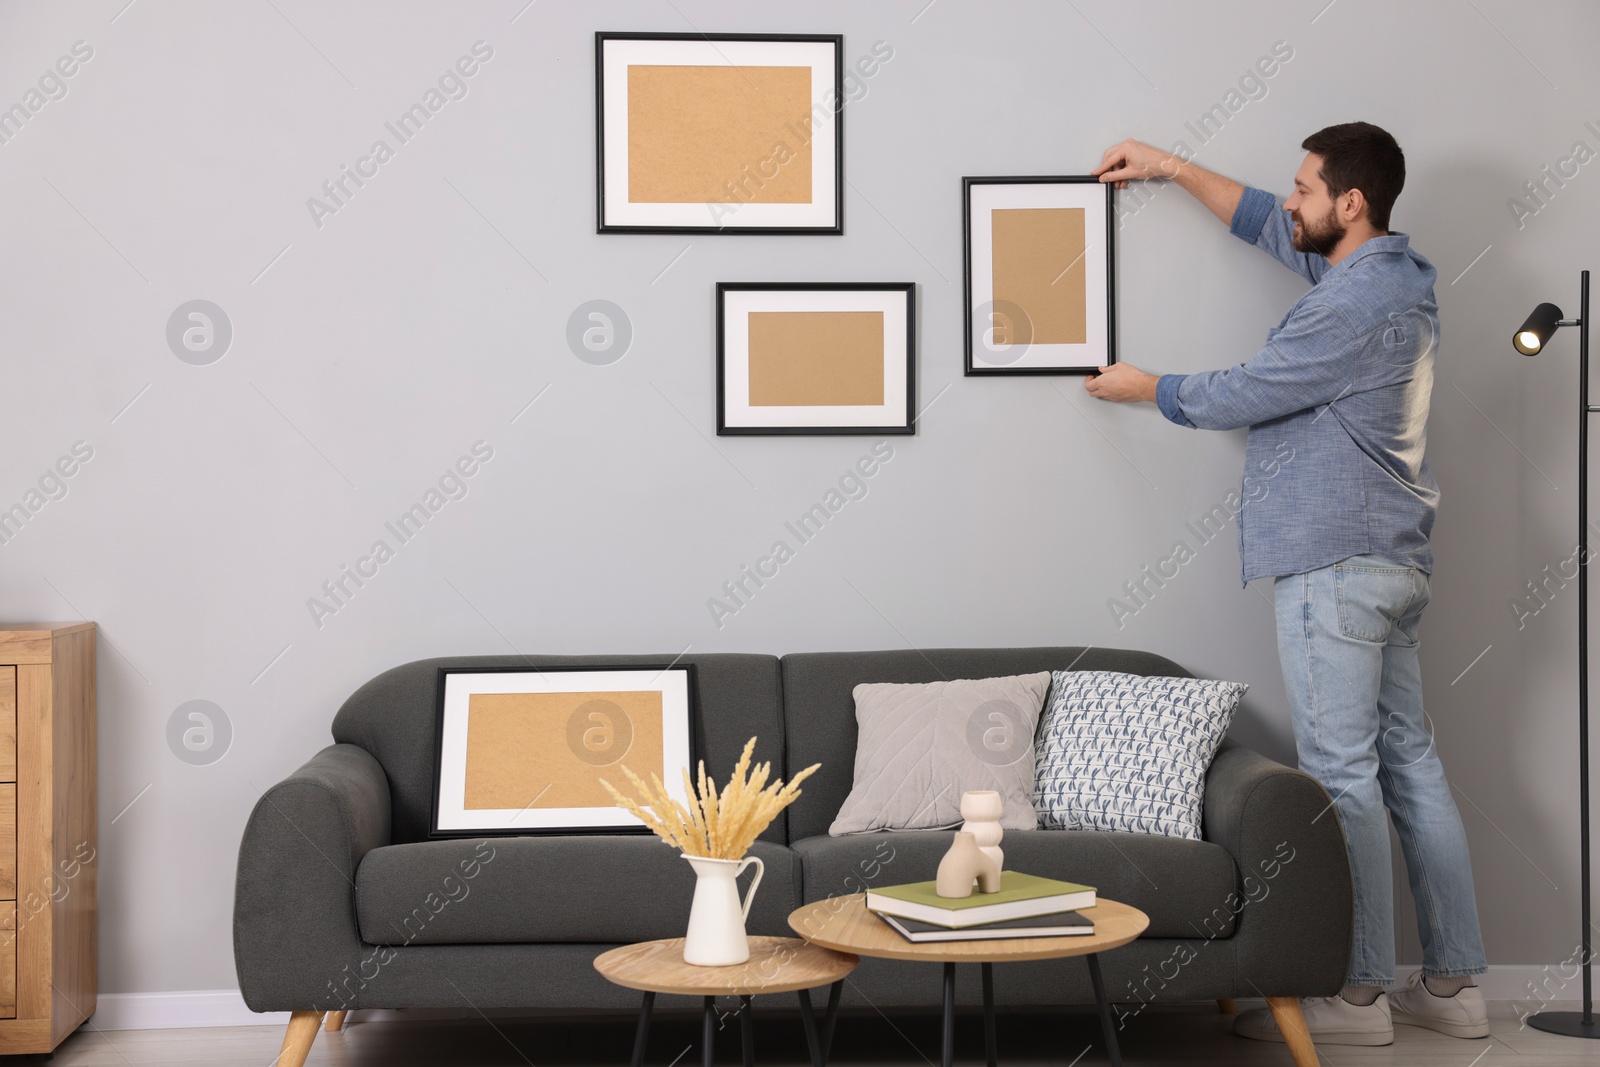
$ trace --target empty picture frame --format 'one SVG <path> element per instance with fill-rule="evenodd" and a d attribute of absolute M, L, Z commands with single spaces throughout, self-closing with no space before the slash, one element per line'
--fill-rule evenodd
<path fill-rule="evenodd" d="M 1115 219 L 1111 207 L 1112 186 L 1088 175 L 1052 177 L 964 177 L 965 374 L 1088 374 L 1115 361 L 1114 242 Z"/>
<path fill-rule="evenodd" d="M 596 33 L 597 201 L 599 233 L 842 234 L 842 35 L 614 33 Z"/>
<path fill-rule="evenodd" d="M 621 770 L 623 764 L 648 781 L 654 772 L 674 798 L 687 804 L 681 769 L 695 766 L 695 679 L 693 665 L 632 664 L 600 667 L 441 668 L 439 672 L 432 837 L 648 831 L 641 820 L 617 806 L 601 784 L 602 778 L 631 796 L 634 792 Z"/>
<path fill-rule="evenodd" d="M 914 283 L 719 283 L 716 292 L 717 366 L 717 434 L 722 435 L 775 435 L 914 434 Z"/>

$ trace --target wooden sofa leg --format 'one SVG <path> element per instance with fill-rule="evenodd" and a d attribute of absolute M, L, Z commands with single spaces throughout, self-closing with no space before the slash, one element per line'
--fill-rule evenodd
<path fill-rule="evenodd" d="M 291 1016 L 280 1053 L 273 1067 L 302 1067 L 322 1024 L 324 1013 L 320 1011 L 294 1011 Z"/>
<path fill-rule="evenodd" d="M 347 1011 L 340 1010 L 338 1011 L 329 1011 L 326 1016 L 325 1030 L 329 1032 L 337 1032 L 342 1030 L 346 1020 Z"/>
<path fill-rule="evenodd" d="M 1268 1005 L 1297 1067 L 1318 1067 L 1318 1057 L 1301 1008 L 1298 997 L 1267 997 Z"/>
<path fill-rule="evenodd" d="M 1227 1015 L 1232 1015 L 1237 1014 L 1236 1002 L 1234 998 L 1218 998 L 1217 1003 L 1220 1013 Z"/>

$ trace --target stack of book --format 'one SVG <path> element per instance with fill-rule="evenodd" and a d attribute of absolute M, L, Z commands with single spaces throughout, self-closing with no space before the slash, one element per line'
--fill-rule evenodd
<path fill-rule="evenodd" d="M 1077 913 L 1079 909 L 1092 908 L 1096 901 L 1093 887 L 1011 871 L 1002 871 L 1000 890 L 996 893 L 975 892 L 964 898 L 939 897 L 934 881 L 867 889 L 865 905 L 909 941 L 918 942 L 1093 935 L 1093 921 Z"/>

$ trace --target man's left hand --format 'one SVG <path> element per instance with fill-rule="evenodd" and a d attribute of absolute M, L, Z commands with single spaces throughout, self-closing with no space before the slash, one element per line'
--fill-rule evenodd
<path fill-rule="evenodd" d="M 1146 401 L 1155 402 L 1158 376 L 1149 374 L 1130 364 L 1120 363 L 1099 367 L 1099 373 L 1086 379 L 1085 388 L 1092 396 L 1105 400 L 1124 402 Z"/>

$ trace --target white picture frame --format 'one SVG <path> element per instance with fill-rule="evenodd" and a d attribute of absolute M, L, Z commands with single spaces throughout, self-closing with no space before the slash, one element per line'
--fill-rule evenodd
<path fill-rule="evenodd" d="M 634 792 L 620 769 L 624 763 L 647 780 L 654 769 L 674 799 L 686 804 L 681 771 L 695 766 L 695 682 L 693 665 L 628 664 L 599 667 L 554 667 L 439 668 L 433 815 L 430 836 L 449 837 L 522 834 L 648 831 L 641 820 L 611 802 L 597 783 L 601 777 L 630 796 Z M 636 708 L 633 714 L 611 697 L 626 700 L 626 694 L 638 695 L 638 704 L 658 707 L 659 722 L 646 722 Z M 472 802 L 473 797 L 514 795 L 500 807 Z M 562 793 L 587 795 L 584 803 L 561 803 Z M 501 698 L 497 704 L 474 707 L 474 697 Z M 531 776 L 539 766 L 549 778 L 545 786 Z M 496 743 L 505 739 L 521 740 L 521 746 Z"/>
<path fill-rule="evenodd" d="M 963 179 L 965 375 L 970 376 L 1016 374 L 1095 374 L 1098 367 L 1116 362 L 1114 239 L 1116 222 L 1112 208 L 1112 186 L 1088 175 L 1045 177 L 967 177 Z M 1046 264 L 1043 272 L 1074 285 L 1072 318 L 1082 324 L 1082 339 L 1075 341 L 1045 340 L 1044 314 L 1037 330 L 1021 300 L 1006 299 L 1021 288 L 1047 303 L 1054 303 L 1050 277 L 1032 286 L 1023 275 Z M 1049 235 L 1039 225 L 1022 228 L 1036 246 L 1018 251 L 1013 238 L 1004 244 L 1006 266 L 997 266 L 995 235 L 996 212 L 1040 213 L 1032 216 L 1078 214 L 1074 223 L 1082 228 L 1071 238 L 1081 249 L 1074 253 L 1070 244 L 1060 254 L 1045 246 Z M 1052 321 L 1063 318 L 1060 306 L 1047 308 Z M 1002 272 L 1007 280 L 1004 292 L 996 279 Z M 1018 267 L 1018 259 L 1032 259 L 1031 265 Z"/>
<path fill-rule="evenodd" d="M 843 178 L 843 35 L 651 33 L 596 33 L 596 109 L 597 233 L 685 233 L 842 234 Z M 697 202 L 652 200 L 661 193 L 633 188 L 629 145 L 653 134 L 650 128 L 633 131 L 629 89 L 630 67 L 648 68 L 723 68 L 743 72 L 765 67 L 810 69 L 809 88 L 804 104 L 757 126 L 762 130 L 759 146 L 734 160 L 706 164 L 720 168 L 696 186 L 727 190 L 726 199 Z M 776 176 L 801 147 L 810 155 L 810 201 L 763 202 L 759 192 L 765 181 Z M 756 118 L 747 106 L 740 115 L 737 102 L 728 99 L 714 105 L 731 109 L 727 125 Z"/>
<path fill-rule="evenodd" d="M 915 430 L 915 283 L 814 283 L 742 282 L 717 285 L 717 435 L 858 435 L 913 434 Z M 829 403 L 811 399 L 790 403 L 774 402 L 769 389 L 763 399 L 757 373 L 752 370 L 752 316 L 773 313 L 795 316 L 791 321 L 814 320 L 824 326 L 852 315 L 858 323 L 880 318 L 875 355 L 882 367 L 875 371 L 876 402 Z M 819 350 L 814 373 L 840 370 L 838 360 Z M 786 387 L 799 393 L 830 391 L 825 384 L 809 391 L 802 378 L 792 377 Z M 804 344 L 796 354 L 805 359 Z"/>

